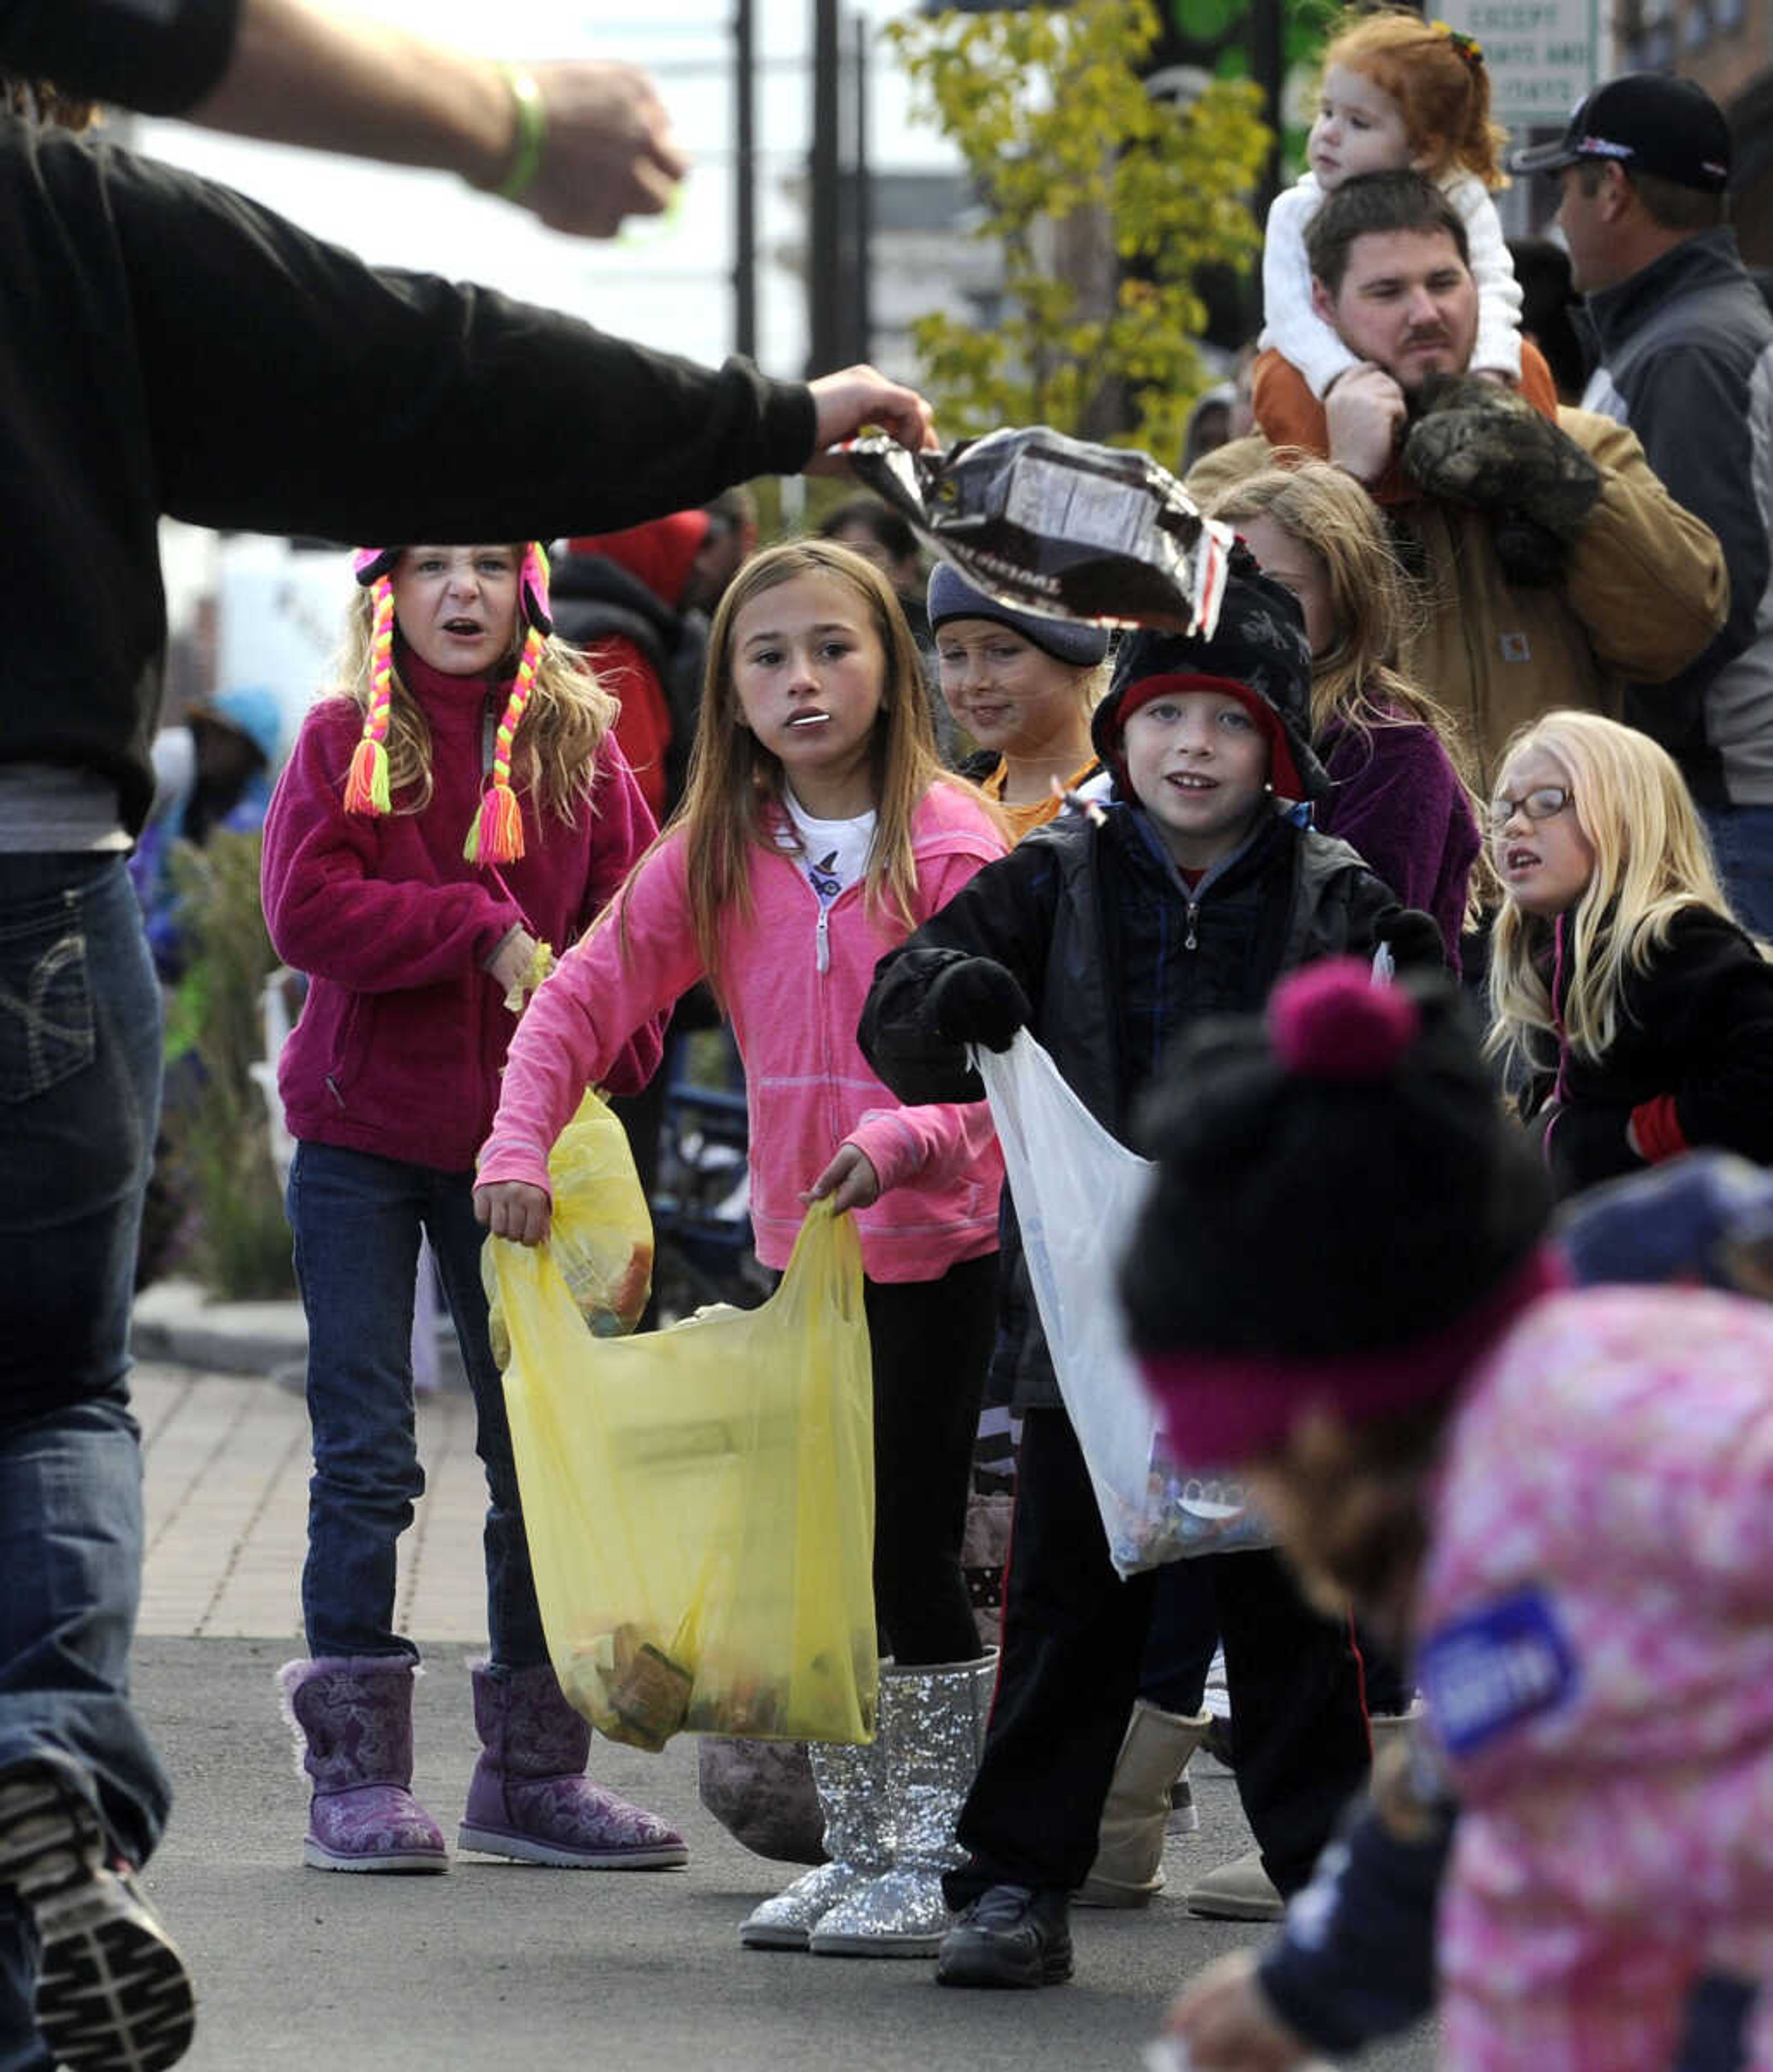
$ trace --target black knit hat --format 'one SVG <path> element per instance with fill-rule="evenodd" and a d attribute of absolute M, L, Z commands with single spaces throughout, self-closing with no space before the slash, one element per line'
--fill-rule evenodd
<path fill-rule="evenodd" d="M 1459 990 L 1441 980 L 1374 987 L 1363 963 L 1340 958 L 1307 968 L 1277 987 L 1266 1017 L 1203 1023 L 1177 1054 L 1138 1132 L 1156 1168 L 1120 1275 L 1130 1339 L 1151 1381 L 1179 1418 L 1182 1404 L 1226 1450 L 1211 1458 L 1250 1458 L 1282 1433 L 1289 1408 L 1284 1375 L 1266 1392 L 1264 1372 L 1324 1363 L 1347 1375 L 1321 1392 L 1351 1416 L 1399 1409 L 1445 1385 L 1431 1349 L 1485 1312 L 1535 1267 L 1550 1212 L 1543 1164 L 1503 1112 Z M 1194 1363 L 1216 1381 L 1233 1367 L 1250 1386 L 1196 1396 Z"/>
<path fill-rule="evenodd" d="M 1122 638 L 1110 690 L 1092 715 L 1092 736 L 1097 749 L 1124 789 L 1122 738 L 1126 717 L 1145 700 L 1137 694 L 1139 684 L 1164 677 L 1209 677 L 1254 694 L 1261 709 L 1276 722 L 1279 744 L 1291 763 L 1297 784 L 1278 766 L 1274 787 L 1284 796 L 1316 799 L 1329 791 L 1330 781 L 1311 745 L 1311 656 L 1299 606 L 1292 593 L 1262 572 L 1241 541 L 1233 547 L 1217 625 L 1210 635 L 1182 635 L 1142 627 Z"/>

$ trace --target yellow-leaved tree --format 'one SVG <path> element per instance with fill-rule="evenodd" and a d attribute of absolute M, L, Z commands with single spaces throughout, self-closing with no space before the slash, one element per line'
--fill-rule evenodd
<path fill-rule="evenodd" d="M 1159 31 L 1152 0 L 1079 0 L 1073 6 L 903 18 L 888 28 L 912 83 L 914 109 L 961 150 L 980 208 L 974 234 L 1001 249 L 1006 313 L 990 330 L 968 311 L 933 310 L 913 325 L 926 388 L 947 438 L 1039 422 L 1077 435 L 1143 448 L 1169 465 L 1179 456 L 1188 409 L 1209 376 L 1198 343 L 1207 315 L 1195 278 L 1208 265 L 1248 268 L 1261 241 L 1250 203 L 1271 139 L 1250 82 L 1215 80 L 1186 108 L 1148 93 L 1139 68 Z"/>

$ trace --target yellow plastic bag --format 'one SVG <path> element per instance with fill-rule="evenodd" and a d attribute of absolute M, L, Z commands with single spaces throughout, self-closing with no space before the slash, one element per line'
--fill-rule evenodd
<path fill-rule="evenodd" d="M 489 1240 L 486 1264 L 510 1342 L 504 1385 L 539 1599 L 556 1671 L 573 1704 L 610 1738 L 656 1750 L 677 1730 L 855 1743 L 872 1738 L 878 1673 L 872 1584 L 873 1517 L 872 1376 L 859 1244 L 852 1223 L 820 1203 L 808 1215 L 779 1289 L 761 1309 L 708 1308 L 658 1334 L 600 1339 L 587 1332 L 548 1246 L 532 1249 Z"/>
<path fill-rule="evenodd" d="M 585 1326 L 600 1338 L 631 1332 L 646 1305 L 655 1251 L 650 1212 L 623 1126 L 595 1092 L 587 1092 L 573 1120 L 563 1130 L 548 1161 L 553 1204 L 548 1249 Z M 490 1305 L 490 1330 L 494 1357 L 503 1371 L 508 1363 L 510 1344 L 492 1262 L 491 1240 L 482 1253 L 482 1273 Z"/>

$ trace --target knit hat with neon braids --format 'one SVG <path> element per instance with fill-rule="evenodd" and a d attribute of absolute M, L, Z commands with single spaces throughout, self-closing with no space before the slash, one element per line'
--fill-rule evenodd
<path fill-rule="evenodd" d="M 526 544 L 519 572 L 519 592 L 527 630 L 509 697 L 496 730 L 491 776 L 464 842 L 464 854 L 470 861 L 503 864 L 524 854 L 521 815 L 511 780 L 512 742 L 527 703 L 546 639 L 552 631 L 547 556 L 540 541 Z M 371 694 L 363 731 L 348 771 L 343 802 L 347 812 L 377 814 L 391 810 L 386 742 L 389 723 L 395 616 L 391 574 L 402 547 L 360 548 L 354 555 L 354 572 L 359 585 L 371 590 Z"/>

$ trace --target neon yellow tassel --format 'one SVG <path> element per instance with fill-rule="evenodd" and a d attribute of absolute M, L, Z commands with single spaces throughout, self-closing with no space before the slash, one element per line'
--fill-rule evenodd
<path fill-rule="evenodd" d="M 359 742 L 351 762 L 344 795 L 344 808 L 350 812 L 387 814 L 391 809 L 388 754 L 384 743 L 367 736 Z"/>
<path fill-rule="evenodd" d="M 495 782 L 485 792 L 464 846 L 464 855 L 470 861 L 479 863 L 503 863 L 519 859 L 524 853 L 520 808 L 510 784 Z"/>

